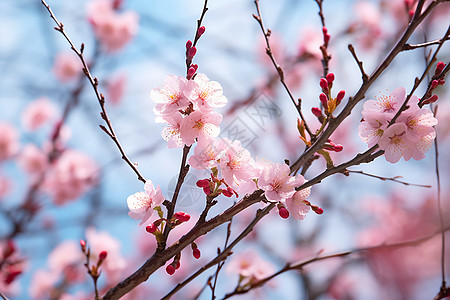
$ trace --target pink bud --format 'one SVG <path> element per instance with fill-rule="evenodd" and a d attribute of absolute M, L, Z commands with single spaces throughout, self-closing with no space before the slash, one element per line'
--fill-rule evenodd
<path fill-rule="evenodd" d="M 190 66 L 195 69 L 196 72 L 198 68 L 198 65 L 197 64 L 193 64 Z"/>
<path fill-rule="evenodd" d="M 207 187 L 203 187 L 203 190 L 206 195 L 209 195 L 211 192 L 211 190 L 209 186 Z"/>
<path fill-rule="evenodd" d="M 205 27 L 204 26 L 200 26 L 202 27 L 198 28 L 198 30 L 197 34 L 199 37 L 204 34 L 205 30 Z"/>
<path fill-rule="evenodd" d="M 175 267 L 171 264 L 167 266 L 166 269 L 167 274 L 172 275 L 175 273 Z"/>
<path fill-rule="evenodd" d="M 195 56 L 197 49 L 196 51 L 196 47 L 192 47 L 188 49 L 188 56 L 189 58 L 193 58 Z"/>
<path fill-rule="evenodd" d="M 287 209 L 283 206 L 281 207 L 279 207 L 279 214 L 281 218 L 286 219 L 289 217 L 289 213 Z"/>
<path fill-rule="evenodd" d="M 190 217 L 190 215 L 180 211 L 181 212 L 178 212 L 174 214 L 174 218 L 175 218 L 182 222 L 186 222 L 189 221 Z"/>
<path fill-rule="evenodd" d="M 196 184 L 199 187 L 209 187 L 209 183 L 210 183 L 209 179 L 201 179 L 203 180 L 198 180 Z"/>
<path fill-rule="evenodd" d="M 189 50 L 192 46 L 192 41 L 190 40 L 189 39 L 186 43 L 186 50 Z"/>
<path fill-rule="evenodd" d="M 80 245 L 82 249 L 83 252 L 87 251 L 86 250 L 86 241 L 82 240 L 80 240 Z"/>
<path fill-rule="evenodd" d="M 439 75 L 445 67 L 447 65 L 441 61 L 439 62 L 438 62 L 436 67 L 435 74 L 435 75 Z"/>
<path fill-rule="evenodd" d="M 333 151 L 338 152 L 342 151 L 343 150 L 343 146 L 338 144 L 337 145 L 333 145 L 332 148 Z"/>
<path fill-rule="evenodd" d="M 99 256 L 99 260 L 102 261 L 106 259 L 107 255 L 107 251 L 104 251 L 100 252 Z"/>
<path fill-rule="evenodd" d="M 189 79 L 192 78 L 192 77 L 195 73 L 196 72 L 195 68 L 191 67 L 188 69 L 187 76 Z"/>
<path fill-rule="evenodd" d="M 323 33 L 323 34 L 327 34 L 327 29 L 324 25 L 322 29 Z"/>
<path fill-rule="evenodd" d="M 328 83 L 327 79 L 323 78 L 321 78 L 320 80 L 320 84 L 319 82 L 321 88 L 322 88 L 323 91 L 327 91 L 328 89 Z"/>
<path fill-rule="evenodd" d="M 176 263 L 175 269 L 179 269 L 181 265 L 180 261 L 178 260 Z"/>
<path fill-rule="evenodd" d="M 324 44 L 327 45 L 328 45 L 329 41 L 331 36 L 329 34 L 325 34 L 324 37 Z"/>
<path fill-rule="evenodd" d="M 422 102 L 424 105 L 436 102 L 438 100 L 438 96 L 437 95 L 433 95 L 427 99 L 423 100 L 423 102 Z"/>
<path fill-rule="evenodd" d="M 431 89 L 435 89 L 437 87 L 439 83 L 437 80 L 433 80 L 431 85 Z"/>
<path fill-rule="evenodd" d="M 227 190 L 222 190 L 222 194 L 227 197 L 231 197 L 233 194 L 233 193 Z"/>
<path fill-rule="evenodd" d="M 324 107 L 327 107 L 328 98 L 327 97 L 324 93 L 321 93 L 319 96 L 319 98 L 321 102 Z"/>
<path fill-rule="evenodd" d="M 438 85 L 444 85 L 445 84 L 445 80 L 443 79 L 439 79 L 438 83 L 440 84 Z"/>
<path fill-rule="evenodd" d="M 317 206 L 311 205 L 311 209 L 317 214 L 323 214 L 323 209 Z"/>
<path fill-rule="evenodd" d="M 332 83 L 335 79 L 335 77 L 333 73 L 328 73 L 326 76 L 326 81 L 327 79 L 328 83 Z"/>
<path fill-rule="evenodd" d="M 337 101 L 337 105 L 339 105 L 342 100 L 345 96 L 345 92 L 346 91 L 343 90 L 339 91 L 336 99 Z"/>
<path fill-rule="evenodd" d="M 312 112 L 317 118 L 322 117 L 322 112 L 319 108 L 315 107 L 314 106 L 311 110 Z"/>
<path fill-rule="evenodd" d="M 201 253 L 199 249 L 197 248 L 195 249 L 193 249 L 193 256 L 195 259 L 199 259 L 201 255 Z"/>
<path fill-rule="evenodd" d="M 153 224 L 151 224 L 147 226 L 146 227 L 146 231 L 149 233 L 153 233 L 157 230 L 157 226 L 156 225 L 152 223 Z"/>

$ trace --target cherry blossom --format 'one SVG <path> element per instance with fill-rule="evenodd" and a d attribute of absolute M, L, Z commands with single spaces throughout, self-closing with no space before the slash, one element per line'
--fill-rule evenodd
<path fill-rule="evenodd" d="M 8 159 L 15 155 L 18 151 L 20 146 L 18 139 L 18 134 L 15 128 L 11 124 L 0 121 L 0 162 L 4 160 Z"/>
<path fill-rule="evenodd" d="M 26 144 L 22 150 L 19 157 L 19 163 L 24 170 L 30 174 L 41 174 L 46 169 L 47 165 L 47 155 L 40 149 L 36 145 L 30 144 Z"/>
<path fill-rule="evenodd" d="M 169 115 L 180 110 L 184 110 L 190 103 L 187 97 L 183 93 L 185 89 L 187 84 L 187 80 L 182 76 L 168 75 L 165 79 L 163 85 L 157 88 L 154 88 L 151 92 L 151 98 L 156 104 L 154 110 L 157 115 Z"/>
<path fill-rule="evenodd" d="M 98 166 L 93 160 L 82 153 L 75 150 L 65 150 L 59 159 L 55 163 L 46 177 L 44 184 L 44 190 L 53 197 L 55 204 L 63 204 L 79 197 L 86 192 L 98 182 Z"/>
<path fill-rule="evenodd" d="M 406 136 L 410 141 L 415 142 L 419 141 L 422 137 L 431 133 L 435 132 L 434 126 L 438 123 L 437 119 L 434 117 L 432 112 L 428 109 L 422 108 L 421 110 L 416 104 L 411 104 L 408 110 L 407 110 L 398 117 L 397 122 L 403 122 L 407 126 L 406 131 Z M 417 103 L 418 101 L 417 97 L 412 96 L 410 100 L 411 103 Z"/>
<path fill-rule="evenodd" d="M 274 268 L 273 265 L 262 259 L 258 253 L 252 250 L 241 253 L 235 254 L 231 259 L 226 268 L 226 271 L 229 273 L 239 274 L 241 276 L 246 278 L 249 282 L 254 282 L 264 278 L 268 276 L 274 272 Z"/>
<path fill-rule="evenodd" d="M 377 100 L 369 100 L 364 103 L 363 110 L 368 111 L 386 113 L 393 117 L 397 111 L 398 111 L 406 97 L 406 91 L 403 87 L 399 87 L 394 90 L 389 96 L 383 95 L 379 96 Z"/>
<path fill-rule="evenodd" d="M 35 100 L 29 104 L 27 106 L 22 113 L 21 118 L 22 123 L 25 128 L 30 131 L 33 131 L 39 128 L 47 122 L 51 120 L 56 114 L 56 110 L 54 106 L 48 98 L 42 97 Z"/>
<path fill-rule="evenodd" d="M 71 80 L 77 77 L 82 71 L 82 65 L 78 57 L 72 53 L 60 53 L 56 55 L 54 64 L 53 71 L 56 77 L 62 82 L 66 82 Z"/>
<path fill-rule="evenodd" d="M 113 2 L 106 0 L 98 0 L 88 3 L 87 10 L 87 17 L 93 27 L 96 36 L 107 52 L 116 52 L 122 49 L 125 45 L 129 43 L 133 37 L 137 34 L 139 17 L 135 12 L 129 11 L 119 14 L 113 9 Z"/>
<path fill-rule="evenodd" d="M 218 165 L 218 161 L 223 155 L 227 149 L 229 144 L 226 140 L 220 139 L 211 139 L 198 144 L 197 145 L 194 150 L 194 154 L 189 159 L 189 164 L 193 167 L 197 169 L 210 169 Z"/>
<path fill-rule="evenodd" d="M 161 205 L 165 199 L 158 184 L 156 190 L 151 180 L 147 180 L 144 186 L 145 192 L 138 192 L 132 195 L 127 198 L 127 204 L 130 211 L 129 216 L 137 220 L 141 220 L 139 226 L 140 226 L 147 222 L 152 215 L 155 207 Z"/>
<path fill-rule="evenodd" d="M 183 119 L 181 126 L 181 137 L 184 143 L 188 146 L 192 145 L 197 138 L 199 142 L 205 142 L 213 137 L 217 137 L 220 131 L 219 126 L 218 126 L 221 122 L 223 117 L 221 114 L 214 112 L 210 112 L 204 113 L 200 111 L 195 111 Z"/>
<path fill-rule="evenodd" d="M 295 187 L 299 186 L 304 183 L 304 179 L 302 175 L 297 175 L 294 177 L 290 176 L 290 169 L 288 165 L 284 164 L 273 163 L 268 165 L 263 171 L 260 178 L 258 180 L 258 185 L 261 189 L 265 191 L 266 198 L 272 201 L 280 201 L 285 200 L 290 197 L 295 193 Z"/>
<path fill-rule="evenodd" d="M 293 196 L 285 200 L 286 204 L 286 205 L 290 213 L 295 219 L 302 220 L 306 217 L 306 215 L 310 210 L 310 206 L 305 204 L 305 200 L 309 197 L 311 190 L 309 187 L 308 188 L 298 191 L 295 192 Z"/>
<path fill-rule="evenodd" d="M 122 99 L 123 95 L 125 91 L 127 81 L 127 77 L 123 74 L 120 74 L 110 79 L 107 83 L 107 96 L 106 100 L 110 103 L 116 105 L 120 103 Z"/>
<path fill-rule="evenodd" d="M 224 107 L 228 101 L 226 97 L 223 94 L 223 90 L 221 86 L 218 82 L 214 81 L 210 81 L 205 74 L 197 74 L 194 79 L 189 81 L 187 86 L 184 92 L 185 96 L 194 104 L 194 110 L 210 111 L 215 108 Z"/>
<path fill-rule="evenodd" d="M 392 163 L 395 163 L 399 161 L 402 155 L 411 157 L 410 151 L 411 147 L 408 143 L 408 141 L 406 138 L 406 132 L 407 126 L 402 123 L 396 123 L 391 126 L 385 131 L 383 135 L 380 139 L 378 144 L 382 150 L 385 150 L 385 156 L 386 160 Z"/>
<path fill-rule="evenodd" d="M 168 148 L 179 148 L 183 146 L 183 142 L 180 135 L 181 129 L 181 124 L 183 120 L 182 115 L 178 113 L 174 113 L 174 114 L 162 116 L 157 116 L 157 122 L 162 123 L 168 123 L 168 125 L 162 130 L 161 135 L 168 143 Z"/>
<path fill-rule="evenodd" d="M 242 181 L 249 181 L 254 174 L 254 167 L 253 169 L 254 162 L 248 150 L 242 147 L 241 143 L 238 139 L 232 142 L 228 139 L 223 139 L 230 144 L 224 155 L 220 159 L 220 163 L 223 176 L 227 184 L 231 185 L 234 181 L 234 177 L 235 178 Z"/>

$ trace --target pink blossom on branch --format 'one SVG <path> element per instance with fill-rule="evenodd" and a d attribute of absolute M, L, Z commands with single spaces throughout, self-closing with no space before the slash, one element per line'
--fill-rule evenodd
<path fill-rule="evenodd" d="M 54 106 L 50 101 L 50 100 L 44 97 L 42 97 L 35 100 L 26 106 L 24 110 L 21 115 L 21 119 L 22 123 L 26 130 L 33 131 L 38 129 L 47 122 L 51 120 L 56 114 L 56 110 Z"/>
<path fill-rule="evenodd" d="M 157 115 L 170 115 L 177 112 L 177 111 L 186 109 L 190 102 L 184 94 L 185 88 L 186 90 L 187 80 L 182 76 L 168 75 L 165 79 L 163 84 L 159 87 L 155 88 L 151 91 L 151 98 L 156 104 L 154 110 Z"/>
<path fill-rule="evenodd" d="M 145 192 L 138 192 L 132 195 L 127 198 L 127 204 L 130 211 L 128 213 L 130 217 L 137 220 L 141 220 L 138 226 L 140 226 L 147 222 L 152 215 L 155 207 L 160 206 L 165 199 L 158 184 L 156 190 L 151 180 L 147 180 L 144 186 Z"/>
<path fill-rule="evenodd" d="M 289 166 L 285 164 L 271 163 L 266 166 L 258 180 L 258 187 L 265 191 L 266 198 L 272 201 L 283 201 L 293 196 L 295 192 L 295 188 L 303 184 L 304 180 L 303 176 L 299 174 L 294 177 L 289 175 L 290 174 L 290 170 Z"/>
<path fill-rule="evenodd" d="M 189 81 L 185 90 L 184 94 L 194 105 L 194 110 L 210 111 L 215 108 L 219 108 L 223 107 L 227 104 L 228 100 L 223 94 L 223 90 L 221 86 L 218 82 L 214 81 L 210 81 L 205 74 L 197 74 L 194 79 Z"/>
<path fill-rule="evenodd" d="M 293 196 L 285 201 L 287 206 L 288 210 L 293 217 L 298 220 L 303 220 L 307 216 L 306 215 L 310 210 L 310 206 L 306 204 L 305 205 L 305 200 L 309 197 L 311 190 L 309 186 L 308 188 L 295 192 Z"/>
<path fill-rule="evenodd" d="M 241 143 L 238 139 L 232 142 L 228 139 L 223 139 L 230 144 L 227 149 L 222 158 L 220 158 L 220 163 L 223 176 L 227 184 L 232 185 L 234 181 L 234 178 L 241 181 L 250 181 L 255 174 L 254 166 L 254 162 L 248 150 L 242 147 Z"/>
<path fill-rule="evenodd" d="M 180 135 L 184 143 L 189 146 L 193 144 L 197 138 L 199 142 L 205 142 L 210 139 L 218 136 L 220 130 L 219 125 L 224 117 L 220 114 L 215 112 L 210 112 L 204 113 L 200 111 L 195 111 L 183 119 L 181 126 L 181 131 Z"/>

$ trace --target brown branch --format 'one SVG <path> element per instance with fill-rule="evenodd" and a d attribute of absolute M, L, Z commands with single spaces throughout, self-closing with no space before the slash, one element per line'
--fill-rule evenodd
<path fill-rule="evenodd" d="M 354 48 L 352 44 L 350 44 L 349 43 L 348 48 L 356 62 L 360 70 L 362 76 L 362 80 L 364 84 L 368 79 L 368 76 L 364 70 L 363 66 L 363 62 L 359 60 L 357 56 Z"/>
<path fill-rule="evenodd" d="M 438 39 L 440 40 L 436 40 L 423 43 L 419 44 L 405 44 L 403 48 L 403 51 L 413 50 L 415 49 L 422 48 L 434 45 L 441 44 L 442 39 Z M 450 37 L 448 36 L 443 40 L 445 41 L 450 40 Z"/>
<path fill-rule="evenodd" d="M 213 259 L 193 274 L 185 280 L 177 285 L 176 287 L 165 296 L 161 299 L 169 299 L 177 292 L 201 274 L 208 269 L 221 262 L 227 259 L 233 247 L 238 243 L 252 231 L 256 224 L 274 208 L 276 204 L 272 203 L 265 208 L 258 210 L 255 217 L 252 221 L 236 239 L 218 255 Z"/>
<path fill-rule="evenodd" d="M 49 13 L 51 17 L 57 25 L 54 29 L 61 33 L 70 45 L 72 50 L 74 51 L 79 58 L 83 66 L 83 72 L 86 77 L 89 81 L 94 90 L 101 109 L 101 117 L 105 122 L 108 129 L 104 127 L 101 129 L 107 133 L 116 145 L 120 152 L 123 160 L 127 163 L 136 174 L 138 179 L 144 183 L 146 182 L 145 178 L 141 174 L 136 165 L 129 159 L 120 143 L 118 138 L 116 135 L 111 122 L 108 117 L 105 107 L 105 99 L 103 95 L 99 92 L 98 87 L 98 81 L 96 77 L 93 77 L 83 55 L 84 48 L 84 44 L 81 45 L 80 50 L 76 48 L 68 35 L 65 31 L 62 23 L 58 21 L 58 20 L 45 0 L 41 0 L 41 2 L 45 7 Z"/>
<path fill-rule="evenodd" d="M 349 100 L 339 115 L 332 119 L 327 127 L 310 148 L 308 148 L 291 166 L 291 173 L 303 166 L 316 152 L 318 150 L 322 148 L 324 144 L 335 130 L 351 113 L 353 109 L 358 103 L 364 99 L 366 92 L 378 78 L 390 65 L 396 56 L 402 51 L 403 47 L 415 30 L 437 5 L 438 5 L 446 0 L 438 0 L 432 2 L 425 10 L 422 14 L 413 20 L 408 26 L 405 31 L 389 54 L 387 56 L 379 65 L 376 69 L 369 77 L 367 81 L 361 85 L 361 86 L 354 96 L 349 98 Z"/>
<path fill-rule="evenodd" d="M 357 248 L 347 251 L 334 254 L 321 256 L 317 256 L 311 259 L 296 263 L 288 263 L 281 269 L 275 273 L 254 283 L 250 284 L 244 288 L 236 289 L 232 292 L 226 295 L 223 299 L 227 299 L 233 296 L 240 294 L 245 294 L 251 290 L 262 286 L 269 281 L 279 275 L 289 271 L 296 270 L 302 270 L 306 266 L 316 262 L 333 258 L 337 258 L 346 257 L 356 253 L 361 253 L 373 251 L 378 250 L 387 250 L 405 247 L 417 246 L 429 240 L 438 234 L 449 231 L 450 227 L 447 227 L 442 230 L 438 230 L 431 234 L 423 237 L 408 241 L 389 244 L 384 243 L 376 246 Z"/>
<path fill-rule="evenodd" d="M 398 180 L 398 178 L 402 178 L 402 176 L 388 177 L 384 177 L 368 173 L 366 173 L 362 171 L 351 170 L 347 170 L 348 173 L 362 174 L 363 175 L 379 179 L 383 181 L 391 181 L 402 184 L 408 186 L 413 186 L 426 188 L 430 188 L 433 186 L 429 185 L 425 185 L 410 183 Z"/>
<path fill-rule="evenodd" d="M 204 3 L 203 9 L 200 17 L 197 21 L 197 26 L 194 39 L 193 42 L 192 47 L 195 47 L 200 37 L 200 36 L 198 33 L 200 27 L 201 27 L 203 19 L 205 15 L 208 10 L 207 4 L 209 0 L 205 0 Z M 187 73 L 192 63 L 192 57 L 188 57 L 188 55 L 186 55 L 186 71 Z"/>
<path fill-rule="evenodd" d="M 252 194 L 243 198 L 242 200 L 220 214 L 202 224 L 196 224 L 192 229 L 173 245 L 167 248 L 162 252 L 157 252 L 151 257 L 136 271 L 131 275 L 111 289 L 103 296 L 102 300 L 116 300 L 123 296 L 145 281 L 157 270 L 167 262 L 171 258 L 193 242 L 199 237 L 205 234 L 224 223 L 230 221 L 234 216 L 250 206 L 264 199 L 263 192 L 264 191 L 258 190 Z"/>
<path fill-rule="evenodd" d="M 269 38 L 271 34 L 270 29 L 266 30 L 263 23 L 262 16 L 260 10 L 259 4 L 259 0 L 254 0 L 257 12 L 257 15 L 253 14 L 254 19 L 257 21 L 263 33 L 265 39 L 266 45 L 266 53 L 269 57 L 278 74 L 281 83 L 285 89 L 289 96 L 293 104 L 296 108 L 299 115 L 301 119 L 305 124 L 305 129 L 312 138 L 314 135 L 310 129 L 302 112 L 300 102 L 296 102 L 296 101 L 293 95 L 284 79 L 284 73 L 282 68 L 277 62 L 274 56 L 270 45 Z"/>
<path fill-rule="evenodd" d="M 320 18 L 322 26 L 323 36 L 324 39 L 324 43 L 320 48 L 322 55 L 322 60 L 323 70 L 324 72 L 323 77 L 325 78 L 328 73 L 329 69 L 329 62 L 331 59 L 331 57 L 328 53 L 328 41 L 325 40 L 326 38 L 326 34 L 327 34 L 323 29 L 326 28 L 325 22 L 325 18 L 323 12 L 323 0 L 315 0 L 319 8 L 319 10 L 318 14 Z"/>
<path fill-rule="evenodd" d="M 0 297 L 4 300 L 9 300 L 5 295 L 0 292 Z"/>

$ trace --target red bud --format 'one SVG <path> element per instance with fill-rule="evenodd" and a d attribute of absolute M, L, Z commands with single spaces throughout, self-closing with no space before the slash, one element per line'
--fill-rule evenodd
<path fill-rule="evenodd" d="M 175 267 L 171 264 L 167 266 L 166 269 L 167 274 L 172 275 L 175 273 Z"/>
<path fill-rule="evenodd" d="M 199 259 L 201 255 L 201 253 L 199 249 L 197 248 L 195 249 L 193 249 L 193 255 L 195 259 Z"/>

